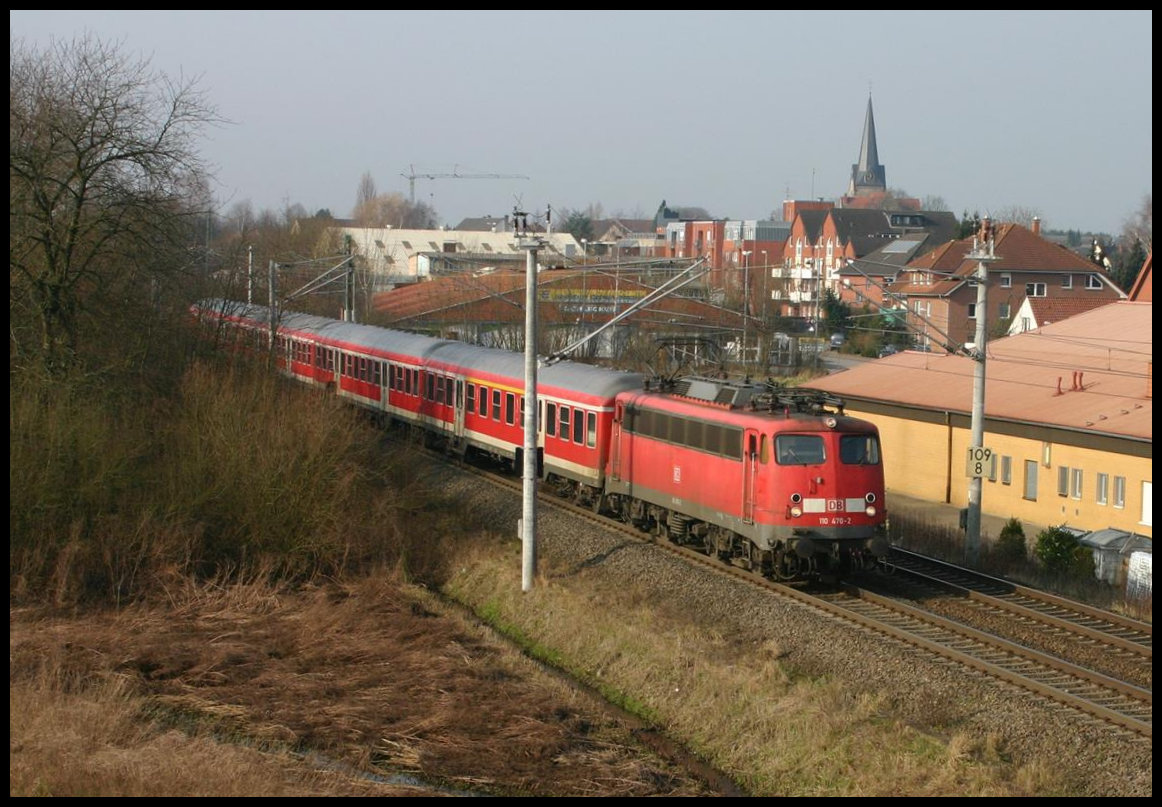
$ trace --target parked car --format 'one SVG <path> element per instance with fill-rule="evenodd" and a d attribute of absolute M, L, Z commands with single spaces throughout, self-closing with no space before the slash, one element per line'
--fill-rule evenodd
<path fill-rule="evenodd" d="M 898 348 L 894 345 L 888 344 L 881 347 L 878 353 L 878 358 L 882 358 L 899 353 Z"/>
<path fill-rule="evenodd" d="M 834 349 L 840 348 L 845 343 L 845 336 L 841 333 L 833 333 L 830 338 L 830 347 Z"/>

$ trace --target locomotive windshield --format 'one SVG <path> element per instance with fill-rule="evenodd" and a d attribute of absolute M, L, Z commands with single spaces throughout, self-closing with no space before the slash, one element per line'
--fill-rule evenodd
<path fill-rule="evenodd" d="M 781 465 L 809 465 L 822 464 L 825 460 L 824 442 L 822 436 L 814 435 L 779 434 L 775 438 L 777 463 Z"/>
<path fill-rule="evenodd" d="M 876 436 L 871 434 L 852 434 L 840 436 L 840 458 L 842 463 L 850 465 L 878 465 L 880 461 L 878 440 Z"/>

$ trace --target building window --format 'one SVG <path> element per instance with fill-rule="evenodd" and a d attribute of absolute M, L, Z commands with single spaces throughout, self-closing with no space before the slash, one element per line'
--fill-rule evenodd
<path fill-rule="evenodd" d="M 1097 290 L 1102 288 L 1102 283 L 1100 277 L 1096 274 L 1090 274 L 1086 276 L 1085 288 L 1088 290 Z"/>
<path fill-rule="evenodd" d="M 1012 457 L 1003 455 L 1001 458 L 1001 481 L 1003 485 L 1007 486 L 1011 485 Z"/>
<path fill-rule="evenodd" d="M 1073 278 L 1071 274 L 1067 274 L 1062 276 L 1061 281 L 1061 289 L 1072 289 L 1073 285 Z"/>
<path fill-rule="evenodd" d="M 1118 509 L 1123 509 L 1125 506 L 1125 495 L 1126 481 L 1125 477 L 1115 475 L 1113 485 L 1113 506 Z"/>
<path fill-rule="evenodd" d="M 967 317 L 970 319 L 976 319 L 976 303 L 970 303 L 967 307 Z"/>
<path fill-rule="evenodd" d="M 1012 277 L 1010 273 L 1000 273 L 1000 288 L 1011 288 L 1012 284 Z"/>
<path fill-rule="evenodd" d="M 1025 460 L 1025 470 L 1023 498 L 1030 501 L 1037 501 L 1037 478 L 1038 468 L 1036 460 Z"/>
<path fill-rule="evenodd" d="M 1152 481 L 1143 481 L 1141 484 L 1141 500 L 1140 523 L 1146 526 L 1152 526 Z"/>
<path fill-rule="evenodd" d="M 1011 304 L 1007 303 L 1000 303 L 998 307 L 998 315 L 1000 319 L 1009 319 L 1011 316 Z"/>
<path fill-rule="evenodd" d="M 1109 478 L 1108 474 L 1099 472 L 1096 477 L 1095 498 L 1097 503 L 1101 505 L 1108 505 L 1108 500 Z"/>
<path fill-rule="evenodd" d="M 1083 469 L 1077 468 L 1073 468 L 1071 474 L 1070 497 L 1079 501 L 1082 497 L 1083 477 Z"/>
<path fill-rule="evenodd" d="M 1061 497 L 1066 497 L 1069 493 L 1069 475 L 1070 469 L 1066 466 L 1061 466 L 1058 471 L 1057 494 Z"/>
<path fill-rule="evenodd" d="M 1042 442 L 1042 465 L 1045 467 L 1051 467 L 1051 448 L 1052 444 L 1048 442 Z"/>
<path fill-rule="evenodd" d="M 1029 297 L 1047 297 L 1047 288 L 1045 283 L 1028 283 L 1026 286 L 1026 295 Z"/>

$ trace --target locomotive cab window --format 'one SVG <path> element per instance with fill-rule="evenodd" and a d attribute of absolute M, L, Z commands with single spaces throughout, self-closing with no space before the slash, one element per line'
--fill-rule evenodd
<path fill-rule="evenodd" d="M 854 434 L 840 436 L 840 459 L 843 464 L 854 465 L 878 465 L 880 461 L 878 439 L 873 435 Z"/>
<path fill-rule="evenodd" d="M 775 442 L 777 463 L 781 465 L 809 465 L 820 464 L 825 461 L 825 455 L 823 437 L 815 435 L 804 435 L 782 434 L 776 436 Z"/>

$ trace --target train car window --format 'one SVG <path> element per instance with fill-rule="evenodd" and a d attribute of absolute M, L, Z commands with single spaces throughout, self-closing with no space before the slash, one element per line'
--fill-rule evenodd
<path fill-rule="evenodd" d="M 384 362 L 376 362 L 374 366 L 374 383 L 378 386 L 382 386 L 385 375 L 385 369 L 388 365 Z"/>
<path fill-rule="evenodd" d="M 574 410 L 573 433 L 573 442 L 579 445 L 585 445 L 585 440 L 584 429 L 585 423 L 583 410 L 577 409 Z"/>
<path fill-rule="evenodd" d="M 588 412 L 587 417 L 586 445 L 591 448 L 596 447 L 597 415 L 593 412 Z"/>
<path fill-rule="evenodd" d="M 488 417 L 488 413 L 489 391 L 487 387 L 481 385 L 480 389 L 479 400 L 479 413 L 481 417 L 486 418 Z"/>
<path fill-rule="evenodd" d="M 525 422 L 525 397 L 520 395 L 519 410 L 519 421 L 522 429 L 524 428 Z"/>
<path fill-rule="evenodd" d="M 497 389 L 492 389 L 492 418 L 498 422 L 501 420 L 501 391 Z"/>
<path fill-rule="evenodd" d="M 426 380 L 426 398 L 429 400 L 434 400 L 435 396 L 435 376 L 429 372 L 425 374 Z"/>
<path fill-rule="evenodd" d="M 851 435 L 840 435 L 840 459 L 843 464 L 854 465 L 878 465 L 880 461 L 878 441 L 875 435 L 865 434 L 855 434 Z"/>
<path fill-rule="evenodd" d="M 747 456 L 753 459 L 757 454 L 757 442 L 756 435 L 752 434 L 747 436 Z"/>
<path fill-rule="evenodd" d="M 769 444 L 767 435 L 763 434 L 760 438 L 759 458 L 760 464 L 767 464 L 769 460 Z"/>
<path fill-rule="evenodd" d="M 460 379 L 456 379 L 455 383 L 456 387 L 456 392 L 455 403 L 459 406 L 463 400 L 463 392 L 464 382 Z"/>
<path fill-rule="evenodd" d="M 505 398 L 505 423 L 508 425 L 513 425 L 515 421 L 515 393 L 506 393 Z"/>
<path fill-rule="evenodd" d="M 556 415 L 557 407 L 555 403 L 546 403 L 546 432 L 547 436 L 556 436 Z"/>
<path fill-rule="evenodd" d="M 820 464 L 825 461 L 824 441 L 820 435 L 805 435 L 783 434 L 776 437 L 776 462 L 781 465 L 809 465 Z"/>
<path fill-rule="evenodd" d="M 436 377 L 435 382 L 435 395 L 434 399 L 436 403 L 441 404 L 445 403 L 445 379 L 442 377 Z"/>
<path fill-rule="evenodd" d="M 543 400 L 538 399 L 538 407 L 537 430 L 539 434 L 543 430 L 544 422 L 544 409 L 545 405 Z"/>
<path fill-rule="evenodd" d="M 570 407 L 561 406 L 559 412 L 559 431 L 558 435 L 560 439 L 567 441 L 570 433 Z"/>
<path fill-rule="evenodd" d="M 466 402 L 465 407 L 468 412 L 476 413 L 475 385 L 472 383 L 468 383 L 465 388 L 466 396 L 465 400 Z"/>

